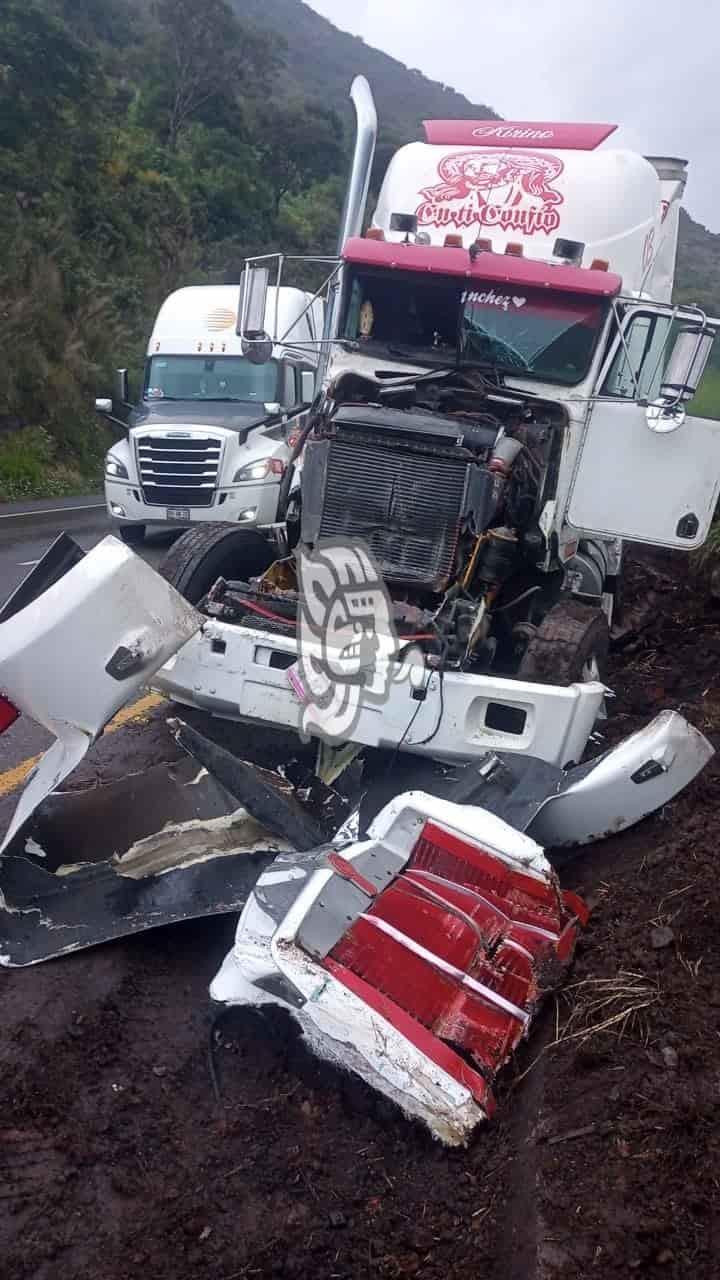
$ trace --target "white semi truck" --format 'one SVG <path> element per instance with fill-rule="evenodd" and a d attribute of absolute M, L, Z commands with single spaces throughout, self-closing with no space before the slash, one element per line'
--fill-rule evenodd
<path fill-rule="evenodd" d="M 289 459 L 288 439 L 313 396 L 323 319 L 323 303 L 300 289 L 281 287 L 267 292 L 267 328 L 280 335 L 261 364 L 237 334 L 239 288 L 228 285 L 187 287 L 171 293 L 160 307 L 147 347 L 142 395 L 136 405 L 128 405 L 127 372 L 118 370 L 118 401 L 128 413 L 127 422 L 111 419 L 127 427 L 127 437 L 116 442 L 108 452 L 105 467 L 105 492 L 109 518 L 122 539 L 130 544 L 142 542 L 147 526 L 184 527 L 211 520 L 252 527 L 272 523 L 276 517 L 280 483 Z M 107 417 L 113 413 L 112 400 L 97 399 L 96 410 Z"/>
<path fill-rule="evenodd" d="M 369 226 L 362 234 L 377 123 L 368 84 L 359 79 L 351 90 L 358 119 L 356 148 L 330 295 L 321 381 L 325 394 L 302 441 L 301 469 L 283 495 L 287 534 L 284 546 L 268 547 L 237 531 L 219 531 L 212 546 L 181 537 L 166 563 L 167 578 L 196 604 L 218 576 L 235 581 L 229 595 L 213 598 L 206 626 L 155 679 L 170 697 L 217 714 L 296 728 L 303 717 L 302 694 L 286 670 L 298 655 L 300 596 L 293 574 L 296 557 L 330 539 L 366 543 L 390 592 L 398 631 L 421 645 L 429 672 L 421 701 L 407 682 L 391 682 L 383 710 L 364 698 L 352 739 L 369 747 L 400 741 L 402 750 L 457 760 L 492 749 L 526 752 L 559 762 L 577 759 L 603 701 L 602 677 L 619 589 L 623 540 L 691 550 L 705 540 L 720 489 L 720 423 L 692 414 L 691 402 L 712 346 L 716 328 L 698 308 L 671 305 L 685 161 L 643 156 L 606 145 L 614 125 L 426 121 L 425 140 L 401 148 L 390 161 Z M 246 264 L 243 332 L 249 344 L 262 343 L 268 261 Z"/>

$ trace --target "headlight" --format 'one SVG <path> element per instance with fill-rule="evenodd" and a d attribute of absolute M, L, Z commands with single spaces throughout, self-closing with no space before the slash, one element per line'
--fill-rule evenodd
<path fill-rule="evenodd" d="M 124 464 L 110 454 L 106 459 L 105 464 L 105 474 L 111 478 L 122 479 L 129 479 L 128 472 Z"/>
<path fill-rule="evenodd" d="M 271 477 L 282 477 L 285 470 L 285 463 L 280 458 L 263 458 L 248 464 L 236 471 L 233 479 L 233 483 L 262 481 Z"/>

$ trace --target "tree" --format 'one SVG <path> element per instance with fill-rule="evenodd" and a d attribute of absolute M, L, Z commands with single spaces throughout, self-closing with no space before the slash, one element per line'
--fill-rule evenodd
<path fill-rule="evenodd" d="M 298 194 L 313 183 L 320 182 L 344 168 L 343 129 L 339 116 L 335 111 L 319 104 L 297 101 L 283 108 L 266 108 L 260 113 L 258 147 L 262 160 L 264 173 L 274 192 L 274 214 L 276 221 L 285 195 Z"/>
<path fill-rule="evenodd" d="M 89 50 L 76 40 L 65 23 L 31 0 L 6 0 L 0 28 L 0 148 L 18 151 L 33 143 L 47 152 L 68 127 L 68 113 L 88 103 L 91 98 L 95 80 L 95 67 Z"/>
<path fill-rule="evenodd" d="M 240 24 L 224 0 L 156 0 L 154 10 L 160 29 L 156 50 L 156 70 L 166 111 L 168 145 L 174 150 L 182 133 L 192 121 L 202 119 L 209 109 L 235 103 L 241 90 L 254 89 L 266 82 L 279 60 L 278 44 L 268 34 Z"/>

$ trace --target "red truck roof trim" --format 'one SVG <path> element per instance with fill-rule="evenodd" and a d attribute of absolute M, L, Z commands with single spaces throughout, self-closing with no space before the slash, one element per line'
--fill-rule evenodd
<path fill-rule="evenodd" d="M 427 143 L 442 145 L 472 145 L 488 147 L 556 148 L 562 150 L 593 150 L 618 128 L 616 124 L 590 123 L 517 122 L 491 120 L 433 120 L 422 122 Z"/>
<path fill-rule="evenodd" d="M 527 258 L 482 251 L 472 263 L 468 249 L 398 243 L 355 237 L 346 242 L 342 256 L 345 261 L 358 265 L 447 275 L 519 286 L 545 288 L 557 291 L 611 298 L 621 291 L 622 277 L 610 272 L 565 265 L 555 265 Z"/>

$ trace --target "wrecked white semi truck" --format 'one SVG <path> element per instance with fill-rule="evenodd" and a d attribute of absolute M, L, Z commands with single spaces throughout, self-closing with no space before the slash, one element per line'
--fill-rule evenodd
<path fill-rule="evenodd" d="M 324 318 L 322 301 L 299 289 L 282 286 L 267 290 L 265 323 L 278 337 L 257 363 L 258 347 L 249 349 L 237 333 L 238 288 L 226 285 L 185 287 L 170 294 L 161 305 L 148 343 L 141 399 L 130 406 L 126 370 L 118 370 L 116 413 L 127 413 L 127 421 L 114 415 L 111 399 L 96 399 L 96 410 L 128 433 L 109 450 L 105 464 L 105 493 L 109 517 L 120 537 L 130 545 L 142 543 L 147 526 L 181 527 L 220 520 L 248 527 L 272 523 L 276 519 L 280 483 L 290 455 L 289 439 L 301 424 L 303 411 L 314 398 L 314 385 Z"/>
<path fill-rule="evenodd" d="M 163 571 L 184 596 L 201 605 L 208 623 L 157 677 L 156 686 L 176 700 L 225 717 L 323 729 L 321 715 L 302 715 L 309 665 L 293 680 L 299 630 L 297 554 L 330 542 L 365 543 L 390 594 L 394 631 L 421 652 L 428 677 L 422 688 L 389 680 L 380 711 L 371 690 L 360 697 L 351 739 L 370 748 L 401 741 L 404 750 L 453 760 L 495 749 L 525 752 L 559 764 L 579 759 L 603 702 L 602 678 L 620 582 L 623 540 L 691 550 L 704 542 L 717 500 L 720 477 L 720 430 L 716 421 L 694 416 L 690 405 L 716 332 L 701 310 L 670 304 L 685 163 L 605 148 L 611 125 L 502 125 L 469 121 L 425 123 L 426 140 L 402 148 L 390 162 L 368 230 L 361 236 L 375 137 L 375 112 L 366 83 L 354 83 L 358 140 L 329 298 L 320 390 L 281 492 L 281 523 L 266 537 L 226 529 L 186 535 L 173 549 Z M 268 263 L 246 266 L 240 323 L 248 343 L 262 343 Z"/>
<path fill-rule="evenodd" d="M 569 962 L 587 909 L 561 887 L 544 849 L 586 843 L 629 826 L 669 800 L 703 768 L 713 748 L 672 709 L 602 755 L 590 739 L 604 712 L 603 668 L 619 594 L 623 539 L 691 549 L 706 537 L 720 485 L 720 430 L 688 410 L 714 338 L 714 325 L 696 308 L 673 308 L 670 299 L 684 166 L 602 148 L 610 127 L 436 122 L 391 161 L 368 234 L 361 235 L 375 140 L 375 114 L 367 84 L 354 82 L 359 127 L 337 262 L 332 264 L 317 394 L 282 485 L 278 521 L 262 531 L 210 525 L 178 539 L 159 578 L 111 537 L 85 556 L 64 534 L 0 613 L 0 673 L 6 722 L 20 709 L 57 735 L 22 796 L 3 847 L 1 951 L 6 964 L 26 964 L 163 922 L 242 909 L 234 947 L 210 988 L 219 1005 L 278 1005 L 295 1019 L 315 1051 L 366 1079 L 448 1143 L 462 1142 L 492 1107 L 494 1078 L 527 1032 L 546 988 Z M 62 794 L 61 784 L 123 700 L 147 683 L 194 709 L 195 725 L 173 722 L 189 770 L 159 768 L 108 788 Z M 270 726 L 317 741 L 317 773 L 327 784 L 363 764 L 341 828 L 332 830 L 295 795 L 281 754 L 277 770 L 258 770 L 198 730 L 197 713 Z M 246 350 L 268 351 L 267 264 L 250 263 L 243 278 L 238 325 Z M 106 848 L 86 834 L 100 812 Z"/>

